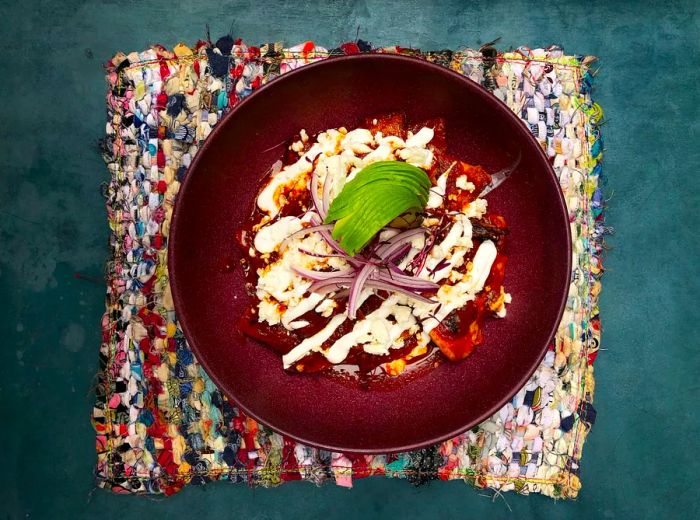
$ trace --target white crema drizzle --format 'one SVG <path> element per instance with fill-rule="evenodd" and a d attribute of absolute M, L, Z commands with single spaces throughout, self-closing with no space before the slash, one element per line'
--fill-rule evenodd
<path fill-rule="evenodd" d="M 417 335 L 417 346 L 425 346 L 429 340 L 429 332 L 452 311 L 461 307 L 476 296 L 483 288 L 496 256 L 496 248 L 492 241 L 483 241 L 465 274 L 456 270 L 464 265 L 464 257 L 472 248 L 470 217 L 479 218 L 486 212 L 486 201 L 478 198 L 466 208 L 464 213 L 451 216 L 452 224 L 443 240 L 433 245 L 423 268 L 416 276 L 421 279 L 439 282 L 448 279 L 452 284 L 443 284 L 432 298 L 433 304 L 423 303 L 394 292 L 374 311 L 354 322 L 352 329 L 325 349 L 323 347 L 338 328 L 349 318 L 345 312 L 334 315 L 322 330 L 306 338 L 283 357 L 284 367 L 288 368 L 312 352 L 320 352 L 333 364 L 342 363 L 355 345 L 360 345 L 368 354 L 385 355 L 390 349 L 404 346 L 403 337 Z M 309 188 L 310 173 L 315 169 L 319 180 L 319 197 L 323 192 L 326 179 L 331 200 L 340 193 L 344 184 L 353 178 L 359 170 L 375 161 L 401 160 L 424 169 L 430 168 L 435 157 L 428 146 L 433 137 L 433 129 L 425 127 L 405 140 L 393 135 L 372 134 L 369 130 L 360 128 L 349 132 L 342 128 L 323 131 L 305 153 L 301 141 L 292 146 L 301 153 L 299 160 L 274 174 L 258 196 L 257 203 L 259 209 L 266 214 L 256 228 L 253 253 L 267 259 L 289 235 L 309 225 L 310 214 L 301 218 L 289 216 L 276 219 L 284 202 L 285 193 L 292 189 Z M 342 258 L 313 256 L 306 253 L 331 254 L 332 250 L 318 233 L 308 233 L 289 240 L 278 259 L 257 271 L 258 320 L 273 325 L 280 324 L 289 330 L 297 330 L 309 324 L 300 317 L 312 310 L 325 317 L 332 316 L 337 305 L 331 294 L 323 295 L 307 292 L 312 282 L 293 271 L 292 265 L 317 271 L 329 267 L 338 270 L 350 267 Z M 431 191 L 428 208 L 441 207 L 447 187 L 447 171 L 439 179 Z M 399 267 L 404 268 L 424 247 L 424 237 L 418 236 Z M 360 295 L 360 303 L 373 293 L 365 288 Z M 472 187 L 465 179 L 459 178 L 460 187 Z M 436 225 L 429 219 L 425 219 L 423 226 Z M 505 315 L 505 309 L 501 309 L 498 315 Z"/>

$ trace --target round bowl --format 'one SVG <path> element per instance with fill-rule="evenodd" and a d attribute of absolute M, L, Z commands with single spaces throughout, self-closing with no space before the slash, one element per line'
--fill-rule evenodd
<path fill-rule="evenodd" d="M 193 351 L 212 379 L 247 415 L 304 444 L 336 451 L 367 453 L 396 452 L 420 448 L 456 436 L 492 415 L 524 385 L 543 357 L 561 319 L 569 287 L 571 248 L 568 215 L 558 182 L 544 152 L 526 127 L 501 101 L 474 82 L 453 71 L 417 58 L 386 54 L 365 54 L 327 59 L 292 71 L 269 83 L 241 102 L 219 123 L 196 155 L 176 199 L 168 250 L 170 281 L 178 320 Z M 446 121 L 448 151 L 456 157 L 494 172 L 511 164 L 521 151 L 521 163 L 508 180 L 486 197 L 491 208 L 506 217 L 510 230 L 505 288 L 513 297 L 505 319 L 486 320 L 484 343 L 462 362 L 441 364 L 423 375 L 375 390 L 348 385 L 325 375 L 288 375 L 283 371 L 281 358 L 264 346 L 242 335 L 235 326 L 248 301 L 233 233 L 250 213 L 261 179 L 284 150 L 279 145 L 304 128 L 310 135 L 330 128 L 358 126 L 366 117 L 393 112 L 404 112 L 411 123 L 442 116 Z"/>

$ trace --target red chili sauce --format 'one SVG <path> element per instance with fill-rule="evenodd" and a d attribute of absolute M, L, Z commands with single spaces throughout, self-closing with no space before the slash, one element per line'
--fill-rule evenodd
<path fill-rule="evenodd" d="M 481 220 L 473 220 L 473 247 L 465 257 L 464 270 L 483 240 L 494 240 L 498 253 L 483 291 L 463 307 L 452 312 L 430 333 L 431 341 L 426 352 L 405 359 L 417 344 L 416 336 L 404 337 L 404 346 L 392 349 L 387 355 L 367 354 L 359 344 L 352 348 L 340 369 L 332 364 L 320 353 L 314 352 L 301 359 L 287 370 L 291 373 L 310 373 L 340 371 L 347 373 L 347 366 L 356 366 L 354 373 L 360 380 L 388 375 L 385 364 L 404 358 L 406 366 L 433 365 L 446 359 L 457 361 L 469 355 L 475 347 L 483 342 L 483 324 L 502 298 L 502 289 L 507 257 L 505 253 L 507 229 L 505 218 L 488 212 Z M 426 126 L 434 129 L 434 136 L 430 144 L 435 158 L 428 174 L 434 186 L 438 177 L 455 163 L 448 177 L 444 206 L 429 211 L 429 216 L 438 218 L 446 212 L 460 211 L 466 203 L 473 201 L 490 181 L 490 176 L 482 167 L 467 164 L 452 157 L 446 152 L 445 121 L 439 118 L 428 120 L 416 125 L 408 125 L 402 113 L 368 119 L 363 126 L 371 131 L 406 138 L 408 129 L 414 132 Z M 259 301 L 256 296 L 257 270 L 276 260 L 276 253 L 264 261 L 258 256 L 249 256 L 249 250 L 253 245 L 254 232 L 252 227 L 264 217 L 255 204 L 248 221 L 237 231 L 236 239 L 243 256 L 241 262 L 246 278 L 246 288 L 252 300 L 238 323 L 239 330 L 246 335 L 266 345 L 281 356 L 289 352 L 303 340 L 324 328 L 333 316 L 324 317 L 312 310 L 297 319 L 309 322 L 308 326 L 291 331 L 280 324 L 272 326 L 265 322 L 258 321 L 257 311 Z M 302 216 L 312 205 L 309 190 L 289 192 L 277 218 L 285 216 Z M 358 310 L 357 319 L 361 319 L 379 307 L 388 294 L 381 291 L 366 300 Z M 323 345 L 324 350 L 353 329 L 355 321 L 346 320 Z M 471 192 L 458 189 L 454 180 L 463 174 L 476 188 Z M 300 156 L 288 147 L 283 158 L 283 165 L 293 164 Z M 345 311 L 345 304 L 340 301 L 332 313 L 335 315 Z M 309 138 L 303 151 L 309 148 L 313 140 Z M 261 184 L 261 189 L 267 184 L 267 176 Z M 298 141 L 300 136 L 295 136 L 289 143 Z"/>

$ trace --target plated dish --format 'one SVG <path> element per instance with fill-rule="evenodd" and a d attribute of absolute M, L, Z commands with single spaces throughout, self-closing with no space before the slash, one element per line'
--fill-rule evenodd
<path fill-rule="evenodd" d="M 184 178 L 176 200 L 168 238 L 168 271 L 177 318 L 190 347 L 210 378 L 240 412 L 305 445 L 341 452 L 386 453 L 417 449 L 458 435 L 494 413 L 522 388 L 544 355 L 562 316 L 569 286 L 572 253 L 568 217 L 558 181 L 542 149 L 528 129 L 506 105 L 463 75 L 423 60 L 388 54 L 366 54 L 328 59 L 288 72 L 253 93 L 227 114 L 199 149 Z M 278 164 L 279 172 L 297 162 L 328 129 L 369 129 L 374 141 L 366 146 L 379 148 L 372 120 L 380 114 L 405 113 L 405 132 L 382 130 L 382 136 L 395 135 L 407 142 L 409 129 L 416 137 L 425 126 L 434 134 L 424 147 L 432 153 L 437 170 L 421 169 L 428 178 L 427 198 L 421 181 L 395 198 L 403 204 L 428 205 L 432 190 L 439 190 L 437 180 L 452 163 L 440 159 L 440 151 L 472 166 L 474 191 L 464 190 L 469 197 L 480 195 L 476 171 L 497 172 L 512 165 L 522 151 L 521 161 L 508 180 L 488 195 L 487 214 L 470 217 L 472 248 L 463 255 L 477 254 L 480 244 L 491 239 L 498 254 L 508 255 L 504 293 L 513 295 L 505 319 L 490 319 L 493 309 L 486 310 L 480 330 L 484 341 L 458 362 L 440 362 L 444 354 L 431 338 L 425 358 L 408 363 L 399 377 L 335 377 L 344 364 L 318 368 L 332 374 L 307 373 L 314 356 L 323 364 L 328 360 L 313 353 L 284 366 L 282 357 L 300 343 L 290 343 L 285 351 L 241 332 L 240 319 L 257 300 L 258 269 L 273 261 L 275 243 L 268 259 L 256 265 L 235 243 L 235 232 L 251 229 L 245 240 L 254 247 L 255 235 L 284 216 L 301 218 L 317 202 L 304 200 L 305 209 L 285 214 L 285 203 L 274 217 L 256 205 L 270 178 L 271 166 L 281 157 L 284 143 L 303 128 L 309 134 Z M 336 209 L 332 200 L 321 223 L 349 256 L 363 255 L 363 239 L 372 240 L 382 219 L 374 218 L 356 231 L 345 211 L 366 199 L 368 208 L 392 209 L 363 190 L 358 190 Z M 508 235 L 476 238 L 506 226 L 495 220 L 481 230 L 489 214 L 507 219 Z M 293 335 L 298 332 L 257 320 L 252 323 Z M 363 356 L 383 364 L 401 361 L 363 352 Z M 318 177 L 317 197 L 322 204 L 324 176 Z M 438 291 L 417 290 L 423 298 L 436 299 Z M 429 119 L 444 117 L 444 132 Z M 249 264 L 248 276 L 239 266 L 242 256 Z M 444 190 L 459 189 L 447 177 Z M 267 215 L 268 220 L 259 230 L 251 231 Z M 322 272 L 320 264 L 300 267 Z M 306 368 L 301 373 L 294 366 L 306 360 Z M 486 294 L 487 282 L 474 301 Z M 294 236 L 287 245 L 308 237 Z M 318 281 L 301 278 L 309 287 Z M 391 175 L 405 175 L 407 166 Z M 391 356 L 401 349 L 389 348 Z M 417 292 L 413 280 L 409 290 Z"/>
<path fill-rule="evenodd" d="M 483 325 L 488 316 L 504 318 L 511 297 L 503 287 L 508 229 L 504 217 L 489 211 L 487 200 L 481 196 L 492 177 L 480 166 L 470 164 L 446 152 L 445 120 L 436 118 L 416 123 L 408 122 L 402 113 L 369 117 L 362 126 L 349 130 L 343 127 L 329 129 L 310 137 L 303 129 L 289 144 L 284 159 L 275 163 L 261 185 L 250 217 L 237 234 L 251 302 L 238 324 L 241 331 L 279 353 L 286 372 L 310 373 L 334 370 L 353 373 L 361 377 L 397 376 L 416 364 L 463 360 L 483 341 Z"/>

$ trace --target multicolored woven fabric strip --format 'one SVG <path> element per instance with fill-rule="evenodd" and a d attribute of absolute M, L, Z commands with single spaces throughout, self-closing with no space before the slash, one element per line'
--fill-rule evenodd
<path fill-rule="evenodd" d="M 97 436 L 97 485 L 122 493 L 175 493 L 185 485 L 221 480 L 269 486 L 296 479 L 352 485 L 352 479 L 374 475 L 403 478 L 417 484 L 433 479 L 461 479 L 478 487 L 572 498 L 580 491 L 579 467 L 583 443 L 595 419 L 593 366 L 599 344 L 598 295 L 601 289 L 604 205 L 599 188 L 602 145 L 598 129 L 603 111 L 590 100 L 592 58 L 567 55 L 558 47 L 497 52 L 492 46 L 476 50 L 426 52 L 396 47 L 374 49 L 360 40 L 329 51 L 310 42 L 286 49 L 279 43 L 253 47 L 225 36 L 215 43 L 200 41 L 192 48 L 179 43 L 172 51 L 157 45 L 141 53 L 119 54 L 107 63 L 107 120 L 104 152 L 111 178 L 106 190 L 112 256 L 107 267 L 107 310 L 104 316 L 99 379 L 93 421 Z M 169 287 L 166 258 L 169 224 L 178 189 L 197 150 L 226 112 L 257 88 L 281 74 L 316 60 L 357 52 L 385 52 L 417 55 L 460 72 L 495 94 L 527 123 L 552 161 L 568 205 L 573 239 L 574 271 L 567 307 L 554 343 L 532 378 L 505 407 L 479 426 L 443 444 L 415 452 L 377 456 L 357 456 L 326 452 L 299 445 L 246 417 L 214 385 L 190 351 L 177 322 Z"/>

